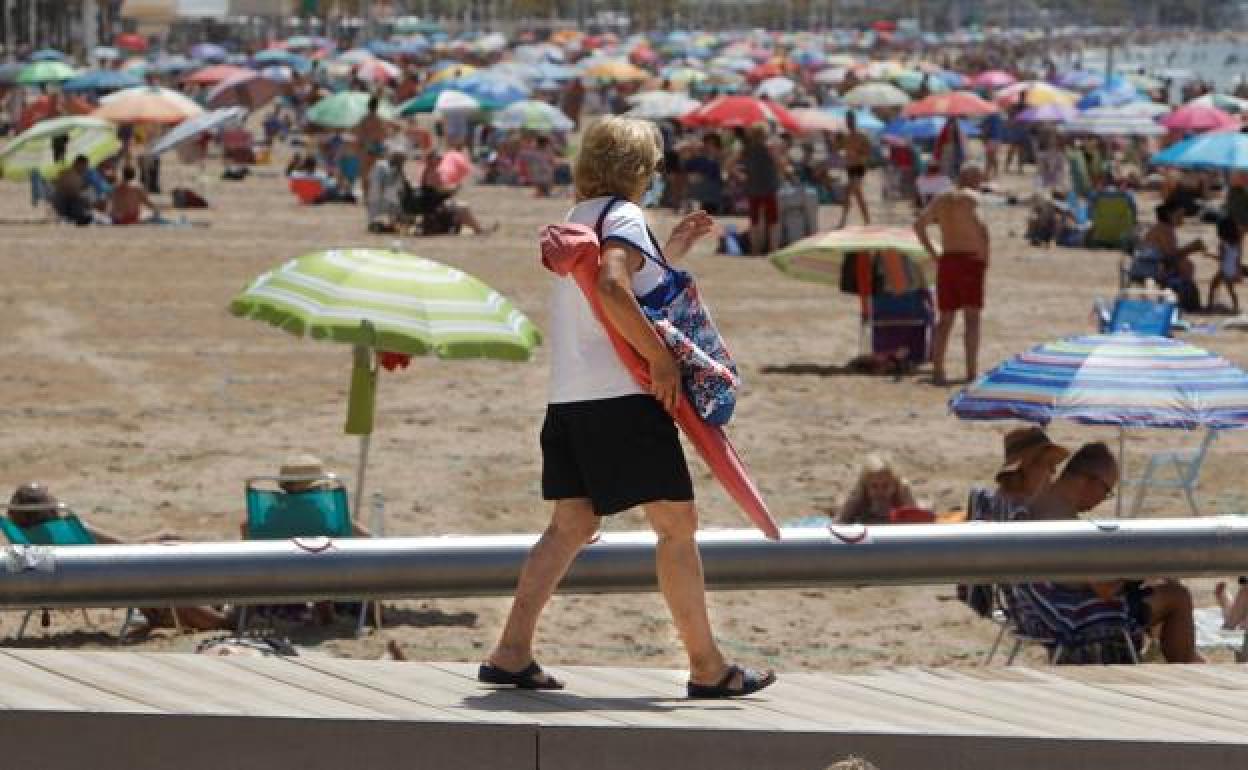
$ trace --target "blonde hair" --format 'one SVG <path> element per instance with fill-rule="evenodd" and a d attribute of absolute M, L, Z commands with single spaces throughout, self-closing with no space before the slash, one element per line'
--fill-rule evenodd
<path fill-rule="evenodd" d="M 912 498 L 908 482 L 896 470 L 891 456 L 882 452 L 867 454 L 859 467 L 855 483 L 837 518 L 837 522 L 842 524 L 865 523 L 873 515 L 868 489 L 869 478 L 877 474 L 887 473 L 894 482 L 893 501 L 894 507 L 901 507 L 909 503 Z"/>
<path fill-rule="evenodd" d="M 655 125 L 648 121 L 616 116 L 601 118 L 587 130 L 582 140 L 582 145 L 574 163 L 573 176 L 578 199 L 585 200 L 605 196 L 619 196 L 635 202 L 639 200 L 646 189 L 661 157 L 661 138 Z"/>

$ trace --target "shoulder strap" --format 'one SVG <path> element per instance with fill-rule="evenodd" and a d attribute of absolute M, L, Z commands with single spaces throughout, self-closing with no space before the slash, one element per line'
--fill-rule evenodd
<path fill-rule="evenodd" d="M 604 206 L 596 222 L 594 230 L 600 241 L 603 239 L 603 227 L 608 214 L 615 204 L 619 202 L 623 199 L 618 196 L 612 196 Z"/>
<path fill-rule="evenodd" d="M 673 272 L 662 251 L 662 246 L 647 224 L 646 232 L 654 247 L 658 252 L 658 259 L 643 250 L 639 249 L 644 258 L 653 262 L 658 265 L 666 271 Z M 618 196 L 612 196 L 605 205 L 597 220 L 594 230 L 601 243 L 603 237 L 603 229 L 607 215 L 616 204 L 624 200 Z"/>

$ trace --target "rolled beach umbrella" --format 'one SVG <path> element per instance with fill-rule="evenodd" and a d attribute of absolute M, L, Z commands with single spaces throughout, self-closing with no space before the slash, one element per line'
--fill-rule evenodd
<path fill-rule="evenodd" d="M 116 135 L 116 126 L 108 121 L 86 116 L 73 116 L 49 119 L 38 123 L 9 142 L 0 153 L 0 167 L 5 178 L 14 181 L 26 181 L 33 172 L 37 172 L 46 179 L 53 179 L 69 166 L 77 155 L 85 155 L 93 167 L 121 150 L 121 145 Z M 62 160 L 58 163 L 53 156 L 53 142 L 58 137 L 68 137 L 68 142 Z"/>
<path fill-rule="evenodd" d="M 247 110 L 237 105 L 206 112 L 182 122 L 162 136 L 145 151 L 147 155 L 158 156 L 183 144 L 205 133 L 229 126 L 240 125 L 246 116 Z"/>
<path fill-rule="evenodd" d="M 341 249 L 314 253 L 295 259 L 257 278 L 229 304 L 232 315 L 266 322 L 296 336 L 345 343 L 354 348 L 345 433 L 360 436 L 360 457 L 355 486 L 355 511 L 360 511 L 374 421 L 377 386 L 382 366 L 407 366 L 408 357 L 432 355 L 442 359 L 488 358 L 509 361 L 527 361 L 542 338 L 536 326 L 507 299 L 471 275 L 435 261 L 396 251 Z"/>
<path fill-rule="evenodd" d="M 98 117 L 117 123 L 135 123 L 176 124 L 203 113 L 203 108 L 179 92 L 160 87 L 143 86 L 117 92 L 101 99 L 100 105 L 93 114 Z"/>

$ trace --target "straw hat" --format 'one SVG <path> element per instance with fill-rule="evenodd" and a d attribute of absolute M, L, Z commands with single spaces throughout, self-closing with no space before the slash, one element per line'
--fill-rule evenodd
<path fill-rule="evenodd" d="M 1004 438 L 1004 447 L 1005 461 L 996 474 L 996 480 L 1000 481 L 1004 476 L 1016 472 L 1033 460 L 1042 456 L 1050 456 L 1054 465 L 1065 460 L 1070 454 L 1069 450 L 1052 442 L 1043 430 L 1035 426 L 1009 431 Z"/>
<path fill-rule="evenodd" d="M 278 475 L 282 477 L 322 477 L 326 475 L 322 462 L 318 457 L 307 453 L 290 456 L 286 459 L 279 468 Z M 330 480 L 323 478 L 312 478 L 307 481 L 284 481 L 278 483 L 286 492 L 293 492 L 330 487 Z"/>

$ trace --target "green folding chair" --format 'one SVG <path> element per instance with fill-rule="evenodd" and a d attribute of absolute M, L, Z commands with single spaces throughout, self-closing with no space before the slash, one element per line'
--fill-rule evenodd
<path fill-rule="evenodd" d="M 7 516 L 0 516 L 0 531 L 12 545 L 45 546 L 67 546 L 96 545 L 96 540 L 79 518 L 71 512 L 66 504 L 59 502 L 56 506 L 59 516 L 22 529 Z M 29 505 L 9 505 L 1 506 L 9 511 L 45 511 L 48 506 L 43 504 Z M 15 638 L 22 639 L 35 610 L 26 611 Z M 122 639 L 134 613 L 133 608 L 128 608 L 119 635 Z M 86 624 L 93 625 L 84 607 L 82 611 Z"/>
<path fill-rule="evenodd" d="M 355 536 L 345 487 L 334 473 L 316 476 L 265 476 L 247 478 L 245 485 L 245 498 L 247 510 L 246 540 L 277 540 L 314 537 L 349 538 Z M 294 493 L 288 493 L 275 486 L 284 482 L 323 482 L 324 486 Z M 238 631 L 240 635 L 245 631 L 247 618 L 246 606 L 239 606 L 238 611 Z M 368 602 L 362 602 L 356 633 L 361 634 L 367 617 Z"/>

